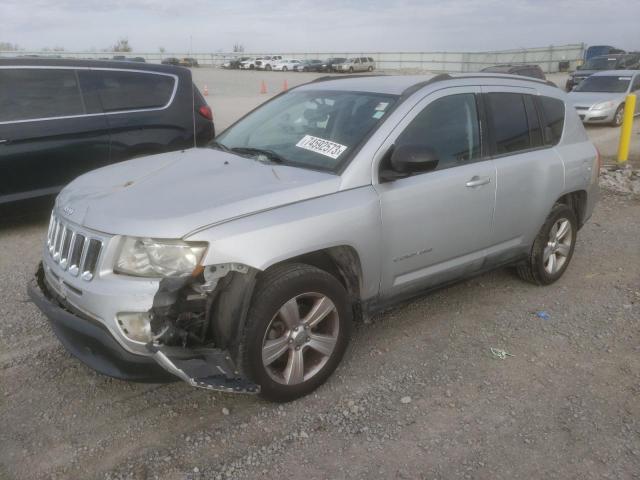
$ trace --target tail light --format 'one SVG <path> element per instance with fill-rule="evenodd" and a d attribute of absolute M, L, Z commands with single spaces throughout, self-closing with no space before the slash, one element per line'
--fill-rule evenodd
<path fill-rule="evenodd" d="M 200 115 L 210 121 L 213 121 L 213 113 L 211 108 L 207 105 L 203 105 L 199 107 L 198 112 Z"/>

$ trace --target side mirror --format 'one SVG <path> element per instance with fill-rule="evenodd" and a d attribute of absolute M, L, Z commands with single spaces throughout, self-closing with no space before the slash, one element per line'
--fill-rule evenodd
<path fill-rule="evenodd" d="M 383 181 L 391 181 L 402 178 L 405 178 L 415 173 L 422 173 L 434 170 L 437 166 L 439 161 L 437 154 L 433 148 L 423 145 L 409 144 L 396 147 L 392 150 L 389 162 L 391 168 L 380 172 L 380 179 Z"/>

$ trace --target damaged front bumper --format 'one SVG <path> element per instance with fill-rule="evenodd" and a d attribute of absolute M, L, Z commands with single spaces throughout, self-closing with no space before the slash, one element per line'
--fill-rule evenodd
<path fill-rule="evenodd" d="M 119 379 L 141 382 L 165 382 L 180 379 L 195 387 L 219 391 L 241 393 L 258 393 L 259 387 L 240 375 L 229 353 L 223 349 L 203 347 L 192 348 L 158 345 L 151 343 L 145 345 L 149 355 L 138 355 L 125 350 L 105 326 L 80 312 L 49 287 L 41 265 L 35 278 L 29 283 L 28 290 L 30 298 L 48 318 L 56 336 L 70 353 L 87 365 L 100 373 Z"/>

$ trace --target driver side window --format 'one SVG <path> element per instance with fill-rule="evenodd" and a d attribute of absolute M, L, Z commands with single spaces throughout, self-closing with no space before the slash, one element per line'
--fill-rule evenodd
<path fill-rule="evenodd" d="M 452 95 L 440 98 L 429 104 L 423 111 L 419 113 L 400 135 L 396 141 L 395 145 L 419 145 L 433 150 L 439 159 L 437 170 L 449 168 L 465 164 L 480 158 L 480 137 L 475 95 L 470 93 Z"/>

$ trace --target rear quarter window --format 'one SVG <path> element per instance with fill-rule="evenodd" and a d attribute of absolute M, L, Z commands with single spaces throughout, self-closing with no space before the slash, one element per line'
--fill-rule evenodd
<path fill-rule="evenodd" d="M 109 112 L 145 109 L 160 108 L 168 104 L 173 93 L 176 80 L 173 76 L 162 75 L 153 73 L 145 73 L 122 71 L 100 71 L 96 78 L 98 90 L 104 111 Z"/>
<path fill-rule="evenodd" d="M 558 144 L 561 138 L 564 127 L 565 111 L 565 105 L 563 101 L 552 97 L 540 96 L 539 99 L 542 112 L 544 126 L 543 131 L 545 144 L 553 146 Z"/>
<path fill-rule="evenodd" d="M 84 109 L 75 71 L 71 69 L 0 69 L 0 122 L 5 122 L 70 116 L 84 114 Z"/>

